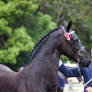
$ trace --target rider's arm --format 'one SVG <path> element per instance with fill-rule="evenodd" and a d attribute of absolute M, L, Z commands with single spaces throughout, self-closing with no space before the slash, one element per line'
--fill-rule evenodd
<path fill-rule="evenodd" d="M 69 68 L 65 66 L 63 65 L 65 64 L 61 64 L 60 68 L 59 66 L 59 71 L 63 73 L 66 77 L 76 77 L 80 76 L 80 72 L 79 74 L 78 68 Z"/>

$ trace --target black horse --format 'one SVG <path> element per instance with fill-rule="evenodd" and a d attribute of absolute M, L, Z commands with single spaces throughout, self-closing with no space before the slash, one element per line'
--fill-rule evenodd
<path fill-rule="evenodd" d="M 30 60 L 31 64 L 30 62 L 21 72 L 11 72 L 7 70 L 5 72 L 5 69 L 0 70 L 0 92 L 58 92 L 58 82 L 57 78 L 59 61 L 60 57 L 62 54 L 66 56 L 70 59 L 75 61 L 76 62 L 80 64 L 80 66 L 88 66 L 90 63 L 90 57 L 89 57 L 87 52 L 74 32 L 70 29 L 72 24 L 70 21 L 67 27 L 65 24 L 66 23 L 63 23 L 63 27 L 59 28 L 53 30 L 41 39 L 37 45 L 35 47 L 32 53 Z"/>

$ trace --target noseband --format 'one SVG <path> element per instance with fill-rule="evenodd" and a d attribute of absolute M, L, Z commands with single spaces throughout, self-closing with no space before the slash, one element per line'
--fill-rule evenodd
<path fill-rule="evenodd" d="M 79 53 L 84 49 L 84 46 L 83 46 L 76 52 Z"/>

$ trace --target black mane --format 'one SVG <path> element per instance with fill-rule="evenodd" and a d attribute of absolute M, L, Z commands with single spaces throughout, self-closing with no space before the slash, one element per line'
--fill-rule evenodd
<path fill-rule="evenodd" d="M 49 37 L 49 35 L 53 32 L 59 30 L 57 29 L 61 29 L 59 28 L 61 27 L 57 28 L 54 29 L 48 33 L 42 38 L 41 39 L 34 47 L 31 53 L 30 57 L 29 62 L 32 61 L 33 57 L 36 55 L 40 48 L 44 43 L 45 42 L 46 42 Z"/>

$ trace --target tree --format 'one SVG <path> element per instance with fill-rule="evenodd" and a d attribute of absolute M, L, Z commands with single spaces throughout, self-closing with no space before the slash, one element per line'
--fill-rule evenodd
<path fill-rule="evenodd" d="M 30 54 L 33 48 L 34 44 L 36 44 L 39 40 L 43 36 L 54 28 L 56 27 L 56 25 L 54 21 L 53 23 L 51 16 L 47 15 L 49 14 L 44 14 L 38 10 L 40 2 L 40 0 L 10 0 L 6 0 L 4 1 L 0 1 L 0 63 L 4 63 L 10 65 L 11 63 L 13 67 L 13 64 L 16 64 L 19 68 L 22 64 L 23 65 L 28 62 L 28 58 L 30 57 Z"/>
<path fill-rule="evenodd" d="M 91 13 L 92 7 L 92 1 L 88 0 L 47 0 L 1 0 L 0 3 L 0 63 L 3 63 L 14 64 L 20 67 L 20 65 L 24 65 L 27 62 L 34 45 L 46 34 L 57 26 L 61 26 L 61 19 L 64 18 L 67 22 L 71 19 L 73 20 L 73 24 L 72 29 L 74 29 L 78 36 L 81 40 L 82 44 L 86 47 L 89 53 L 90 53 L 90 48 L 92 45 L 91 40 L 92 42 L 92 35 L 91 37 L 92 30 L 92 26 L 91 28 L 92 22 L 92 18 L 91 20 L 92 15 L 92 11 Z"/>
<path fill-rule="evenodd" d="M 39 7 L 40 11 L 41 11 L 45 14 L 47 14 L 51 15 L 53 20 L 59 25 L 61 25 L 61 21 L 63 17 L 66 21 L 72 20 L 73 21 L 73 25 L 72 29 L 74 29 L 78 36 L 81 40 L 82 43 L 88 51 L 89 55 L 90 53 L 90 49 L 92 46 L 91 41 L 92 43 L 92 36 L 91 38 L 92 30 L 91 26 L 92 24 L 92 14 L 91 10 L 92 10 L 91 4 L 92 6 L 92 1 L 88 0 L 49 0 L 45 1 L 47 0 L 42 0 L 40 4 L 40 9 Z"/>

